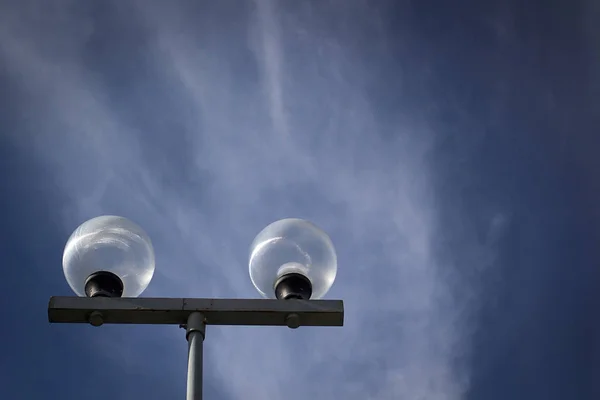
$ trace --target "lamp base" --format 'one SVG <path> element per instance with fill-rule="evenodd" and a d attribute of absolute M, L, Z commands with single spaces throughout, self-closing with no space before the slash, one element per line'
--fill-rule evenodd
<path fill-rule="evenodd" d="M 309 300 L 312 294 L 312 285 L 310 280 L 302 274 L 296 273 L 289 273 L 281 276 L 275 283 L 275 293 L 277 299 L 296 299 Z"/>
<path fill-rule="evenodd" d="M 85 286 L 85 292 L 88 297 L 122 297 L 124 286 L 122 280 L 114 273 L 106 271 L 99 271 L 92 274 L 86 279 Z"/>

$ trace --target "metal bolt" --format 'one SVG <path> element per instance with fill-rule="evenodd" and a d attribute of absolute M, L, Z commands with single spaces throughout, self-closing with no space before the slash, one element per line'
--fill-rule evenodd
<path fill-rule="evenodd" d="M 96 327 L 100 326 L 104 323 L 104 319 L 102 314 L 98 311 L 93 311 L 90 315 L 88 319 L 91 325 Z"/>
<path fill-rule="evenodd" d="M 286 318 L 286 323 L 289 328 L 294 329 L 298 328 L 300 325 L 300 316 L 295 313 L 291 313 L 293 314 L 289 314 Z"/>

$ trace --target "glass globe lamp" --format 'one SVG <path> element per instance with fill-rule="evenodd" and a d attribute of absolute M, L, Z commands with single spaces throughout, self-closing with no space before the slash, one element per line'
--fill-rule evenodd
<path fill-rule="evenodd" d="M 337 271 L 337 258 L 333 244 L 327 234 L 309 221 L 295 218 L 290 218 L 277 221 L 269 225 L 260 232 L 252 242 L 249 261 L 249 271 L 252 282 L 261 295 L 266 298 L 289 299 L 318 299 L 324 296 L 334 282 Z"/>
<path fill-rule="evenodd" d="M 123 217 L 107 215 L 94 218 L 85 222 L 74 231 L 66 243 L 63 256 L 63 269 L 67 282 L 76 294 L 83 297 L 137 297 L 144 291 L 152 279 L 155 268 L 155 259 L 153 247 L 150 238 L 138 225 Z"/>

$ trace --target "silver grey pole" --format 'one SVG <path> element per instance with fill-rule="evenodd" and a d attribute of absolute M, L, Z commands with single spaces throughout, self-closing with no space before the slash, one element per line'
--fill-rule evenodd
<path fill-rule="evenodd" d="M 204 322 L 204 315 L 199 312 L 194 312 L 189 315 L 186 330 L 186 337 L 188 341 L 188 362 L 187 385 L 187 391 L 186 400 L 202 400 L 203 360 L 203 343 L 205 335 L 205 330 L 206 326 Z"/>

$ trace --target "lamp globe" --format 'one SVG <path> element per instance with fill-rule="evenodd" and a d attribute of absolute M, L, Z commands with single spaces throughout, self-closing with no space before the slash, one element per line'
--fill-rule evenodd
<path fill-rule="evenodd" d="M 318 299 L 324 296 L 334 282 L 337 271 L 337 256 L 331 240 L 325 232 L 311 222 L 296 218 L 289 218 L 277 221 L 269 225 L 260 232 L 252 242 L 249 261 L 249 271 L 252 282 L 261 295 L 266 298 L 289 299 Z"/>
<path fill-rule="evenodd" d="M 66 244 L 63 255 L 63 269 L 67 282 L 76 294 L 83 297 L 137 297 L 146 289 L 153 276 L 155 268 L 155 259 L 153 247 L 150 238 L 139 226 L 124 217 L 105 215 L 88 220 L 79 226 L 72 234 Z"/>

